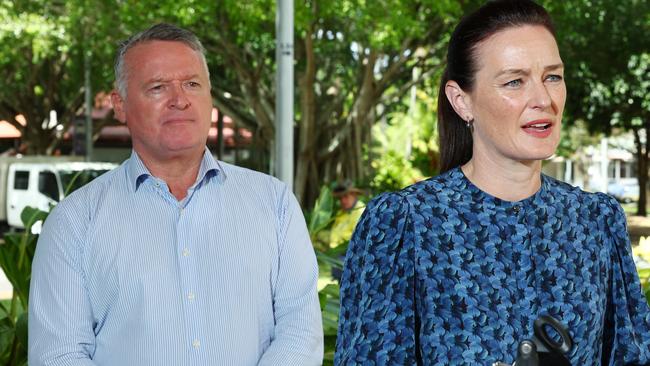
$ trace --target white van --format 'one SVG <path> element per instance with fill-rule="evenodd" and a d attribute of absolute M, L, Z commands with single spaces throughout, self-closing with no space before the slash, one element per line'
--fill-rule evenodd
<path fill-rule="evenodd" d="M 20 217 L 21 213 L 26 206 L 30 206 L 43 210 L 47 210 L 58 202 L 66 195 L 104 173 L 118 166 L 112 163 L 84 162 L 81 157 L 0 157 L 0 224 L 8 225 L 12 227 L 24 228 Z"/>

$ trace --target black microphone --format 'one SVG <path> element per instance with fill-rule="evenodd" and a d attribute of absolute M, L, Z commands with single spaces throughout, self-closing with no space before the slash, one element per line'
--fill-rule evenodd
<path fill-rule="evenodd" d="M 520 342 L 517 349 L 517 356 L 515 361 L 511 366 L 571 366 L 569 359 L 566 355 L 570 352 L 573 346 L 573 341 L 566 327 L 557 319 L 549 315 L 543 315 L 537 318 L 533 324 L 534 332 L 533 340 L 527 339 Z M 554 331 L 560 340 L 556 341 L 548 334 L 547 329 Z M 509 366 L 509 365 L 502 362 L 495 362 L 492 366 Z"/>

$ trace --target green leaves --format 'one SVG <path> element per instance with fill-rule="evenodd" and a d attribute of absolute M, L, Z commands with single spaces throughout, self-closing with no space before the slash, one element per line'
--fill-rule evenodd
<path fill-rule="evenodd" d="M 6 350 L 10 350 L 14 342 L 15 334 L 15 329 L 14 325 L 12 321 L 9 317 L 5 317 L 0 320 L 0 351 L 3 354 L 7 353 Z"/>
<path fill-rule="evenodd" d="M 650 268 L 646 268 L 648 269 L 644 269 L 638 270 L 639 277 L 642 286 L 642 290 L 645 296 L 649 303 L 650 303 Z"/>
<path fill-rule="evenodd" d="M 322 311 L 323 328 L 324 334 L 325 346 L 324 365 L 333 364 L 334 354 L 336 343 L 336 338 L 338 326 L 338 320 L 340 308 L 339 301 L 339 284 L 329 284 L 322 289 L 319 293 L 319 298 Z"/>
<path fill-rule="evenodd" d="M 17 296 L 23 308 L 27 308 L 29 293 L 29 285 L 31 269 L 31 260 L 34 254 L 37 240 L 36 236 L 25 234 L 5 234 L 5 241 L 4 245 L 0 245 L 0 264 L 7 278 L 13 286 L 14 292 Z"/>
<path fill-rule="evenodd" d="M 647 67 L 644 69 L 640 62 L 650 47 L 650 39 L 646 36 L 650 30 L 650 2 L 643 0 L 632 0 L 624 2 L 613 2 L 605 0 L 569 0 L 563 2 L 545 1 L 545 5 L 550 9 L 558 29 L 558 40 L 566 68 L 568 94 L 567 109 L 574 119 L 583 118 L 591 125 L 589 129 L 609 132 L 612 123 L 619 127 L 629 128 L 629 123 L 633 118 L 648 114 L 647 109 L 643 110 L 639 98 L 648 94 L 648 88 L 642 82 L 644 72 L 647 81 Z"/>
<path fill-rule="evenodd" d="M 44 221 L 48 213 L 27 206 L 21 213 L 21 218 L 25 227 L 25 232 L 19 233 L 9 233 L 4 236 L 5 243 L 0 246 L 0 266 L 13 287 L 15 293 L 23 308 L 27 308 L 29 293 L 29 285 L 31 274 L 31 264 L 35 251 L 37 239 L 37 235 L 31 233 L 32 226 L 39 221 Z"/>
<path fill-rule="evenodd" d="M 25 228 L 31 228 L 36 222 L 45 220 L 48 214 L 49 213 L 29 206 L 26 206 L 21 213 L 21 220 Z"/>
<path fill-rule="evenodd" d="M 93 91 L 110 90 L 112 79 L 111 66 L 114 53 L 114 38 L 119 20 L 101 0 L 75 0 L 57 1 L 23 0 L 18 2 L 0 2 L 0 77 L 6 87 L 0 88 L 0 120 L 7 120 L 23 133 L 22 141 L 27 145 L 28 153 L 50 154 L 64 134 L 56 131 L 65 131 L 78 113 L 83 102 L 84 52 L 92 49 L 93 55 L 91 64 Z M 50 110 L 56 110 L 58 118 L 57 125 L 42 122 L 50 120 Z M 22 114 L 28 123 L 24 127 L 14 119 L 17 114 Z"/>
<path fill-rule="evenodd" d="M 334 201 L 330 190 L 325 184 L 321 189 L 313 210 L 307 216 L 308 228 L 312 242 L 315 248 L 316 255 L 319 265 L 319 287 L 325 285 L 319 292 L 319 298 L 323 322 L 325 346 L 324 365 L 333 365 L 339 310 L 339 285 L 331 277 L 332 270 L 341 270 L 343 265 L 341 258 L 345 253 L 348 245 L 341 245 L 329 250 L 329 229 L 333 221 L 334 213 Z"/>
<path fill-rule="evenodd" d="M 0 319 L 0 363 L 4 365 L 10 366 L 27 365 L 27 349 L 28 345 L 27 341 L 27 313 L 23 312 L 18 318 L 17 322 L 15 324 L 12 317 L 8 316 Z"/>
<path fill-rule="evenodd" d="M 309 219 L 308 229 L 312 236 L 317 234 L 331 224 L 333 213 L 333 199 L 331 191 L 327 186 L 322 186 L 319 196 L 315 203 Z"/>
<path fill-rule="evenodd" d="M 21 219 L 25 227 L 25 232 L 8 233 L 4 234 L 4 244 L 0 245 L 0 266 L 13 287 L 13 295 L 9 308 L 2 304 L 4 317 L 0 318 L 0 363 L 7 365 L 22 365 L 27 363 L 27 313 L 29 297 L 29 288 L 31 276 L 31 267 L 37 242 L 38 236 L 31 232 L 32 228 L 36 223 L 44 221 L 48 213 L 31 207 L 26 207 L 21 214 Z"/>

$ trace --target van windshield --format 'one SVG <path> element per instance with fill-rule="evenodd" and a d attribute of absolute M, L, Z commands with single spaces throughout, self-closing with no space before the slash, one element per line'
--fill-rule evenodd
<path fill-rule="evenodd" d="M 108 171 L 108 169 L 87 169 L 85 170 L 60 170 L 59 172 L 64 193 L 65 197 L 77 189 L 90 182 L 94 179 Z"/>

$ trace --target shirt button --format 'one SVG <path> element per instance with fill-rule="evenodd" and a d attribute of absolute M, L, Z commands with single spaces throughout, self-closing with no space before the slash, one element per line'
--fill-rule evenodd
<path fill-rule="evenodd" d="M 513 209 L 514 213 L 517 214 L 519 213 L 521 209 L 520 206 L 514 206 Z"/>
<path fill-rule="evenodd" d="M 182 252 L 182 254 L 184 257 L 188 257 L 190 253 L 189 249 L 188 248 L 184 248 Z"/>
<path fill-rule="evenodd" d="M 193 292 L 189 292 L 187 297 L 189 301 L 193 301 L 195 298 L 195 294 Z"/>
<path fill-rule="evenodd" d="M 198 349 L 200 346 L 200 341 L 198 339 L 194 339 L 192 342 L 192 347 L 195 347 L 193 348 Z"/>

